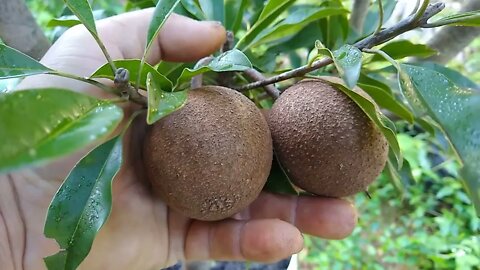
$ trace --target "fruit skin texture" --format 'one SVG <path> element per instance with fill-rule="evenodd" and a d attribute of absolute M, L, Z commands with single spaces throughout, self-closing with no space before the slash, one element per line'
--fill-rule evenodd
<path fill-rule="evenodd" d="M 331 197 L 343 197 L 352 195 L 366 190 L 367 186 L 376 179 L 383 169 L 387 160 L 388 150 L 387 142 L 383 135 L 374 124 L 356 104 L 341 91 L 320 80 L 303 80 L 286 90 L 274 104 L 268 115 L 269 124 L 271 129 L 275 153 L 293 183 L 304 190 L 314 194 Z M 362 90 L 356 88 L 357 93 Z M 362 95 L 367 95 L 362 91 Z"/>
<path fill-rule="evenodd" d="M 148 132 L 144 146 L 144 162 L 147 175 L 153 189 L 168 205 L 186 216 L 201 220 L 219 220 L 229 217 L 242 210 L 257 198 L 265 183 L 270 171 L 272 160 L 272 142 L 267 122 L 258 108 L 247 98 L 234 90 L 217 86 L 209 86 L 190 90 L 186 106 L 155 123 Z"/>

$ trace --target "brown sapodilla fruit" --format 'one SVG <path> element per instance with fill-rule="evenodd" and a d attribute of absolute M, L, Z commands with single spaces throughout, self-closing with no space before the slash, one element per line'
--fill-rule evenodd
<path fill-rule="evenodd" d="M 179 110 L 155 123 L 147 133 L 144 145 L 144 162 L 147 175 L 154 191 L 172 208 L 189 217 L 201 220 L 219 220 L 229 217 L 245 208 L 258 196 L 268 177 L 272 161 L 272 142 L 267 122 L 258 108 L 248 98 L 234 90 L 217 86 L 208 86 L 195 89 L 189 92 L 187 104 Z"/>
<path fill-rule="evenodd" d="M 383 135 L 358 105 L 343 93 L 324 81 L 311 79 L 302 81 L 290 87 L 277 99 L 268 115 L 269 124 L 271 129 L 275 153 L 293 183 L 299 187 L 313 194 L 332 197 L 344 197 L 366 190 L 367 186 L 380 174 L 385 165 L 388 152 L 387 142 Z M 357 87 L 356 90 L 360 95 L 367 95 Z"/>

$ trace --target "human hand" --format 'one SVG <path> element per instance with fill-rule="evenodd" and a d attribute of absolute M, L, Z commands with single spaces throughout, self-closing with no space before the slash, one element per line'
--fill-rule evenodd
<path fill-rule="evenodd" d="M 168 208 L 163 202 L 150 193 L 141 170 L 139 170 L 142 129 L 138 125 L 125 141 L 125 162 L 113 185 L 113 206 L 111 215 L 95 240 L 90 254 L 79 269 L 159 269 L 173 264 L 179 260 L 201 260 L 205 259 L 228 260 L 272 261 L 284 258 L 301 250 L 304 244 L 301 232 L 328 239 L 340 239 L 350 234 L 356 223 L 356 211 L 348 201 L 330 198 L 285 196 L 264 193 L 247 209 L 231 219 L 215 222 L 206 222 L 189 219 Z M 13 263 L 24 269 L 35 269 L 44 268 L 42 258 L 57 253 L 58 247 L 54 241 L 43 236 L 44 217 L 51 199 L 72 166 L 82 155 L 78 154 L 38 169 L 21 171 L 6 177 L 8 181 L 0 181 L 0 209 L 7 220 L 6 225 L 13 242 Z M 216 22 L 198 22 L 173 14 L 165 25 L 147 60 L 155 65 L 160 59 L 171 61 L 193 61 L 210 54 L 222 46 L 225 39 L 225 30 Z M 88 76 L 106 61 L 96 43 L 82 27 L 75 27 L 67 32 L 55 43 L 42 60 L 43 64 L 54 69 L 82 76 Z M 149 22 L 152 15 L 152 10 L 141 10 L 106 19 L 98 22 L 98 30 L 113 59 L 140 58 L 143 52 Z M 39 76 L 26 79 L 20 88 L 56 87 L 66 88 L 101 97 L 108 97 L 106 93 L 80 82 L 48 76 Z M 127 115 L 137 106 L 132 104 L 124 107 Z M 4 211 L 5 207 L 14 205 L 18 211 Z"/>

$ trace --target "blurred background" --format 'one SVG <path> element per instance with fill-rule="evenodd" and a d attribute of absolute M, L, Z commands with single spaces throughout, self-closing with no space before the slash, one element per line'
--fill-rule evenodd
<path fill-rule="evenodd" d="M 449 149 L 445 140 L 439 136 L 432 136 L 419 127 L 398 120 L 396 124 L 399 131 L 398 139 L 411 170 L 403 170 L 397 177 L 402 183 L 402 188 L 392 184 L 391 176 L 387 171 L 369 188 L 369 196 L 360 193 L 353 199 L 359 210 L 360 216 L 359 223 L 352 236 L 342 241 L 329 241 L 305 236 L 306 247 L 296 258 L 295 266 L 299 269 L 480 269 L 480 219 L 476 217 L 475 212 L 458 176 L 458 164 Z M 68 17 L 62 0 L 26 0 L 34 22 L 38 23 L 39 30 L 18 14 L 0 14 L 0 36 L 5 42 L 9 31 L 17 31 L 23 27 L 32 32 L 29 38 L 36 40 L 12 38 L 14 47 L 24 50 L 34 57 L 40 57 L 52 42 L 60 36 L 68 25 Z M 471 28 L 450 31 L 441 28 L 416 30 L 401 36 L 415 43 L 427 43 L 433 48 L 443 52 L 440 57 L 431 57 L 431 61 L 447 65 L 478 85 L 480 78 L 480 30 Z M 110 16 L 140 7 L 145 7 L 153 4 L 151 0 L 95 0 L 91 2 L 98 19 Z M 414 0 L 399 0 L 386 24 L 391 25 L 410 14 L 415 5 Z M 462 1 L 447 0 L 446 14 L 465 9 L 467 5 L 480 5 L 480 0 Z M 6 91 L 15 85 L 15 80 L 0 81 L 0 91 Z M 342 1 L 345 7 L 351 8 L 355 1 Z M 362 25 L 369 25 L 369 17 L 364 15 Z M 3 6 L 6 1 L 12 4 L 17 0 L 1 0 Z M 297 50 L 299 56 L 306 55 L 306 51 Z M 22 18 L 21 22 L 15 24 L 15 17 Z M 6 21 L 14 25 L 9 27 L 5 26 Z M 64 16 L 62 20 L 52 20 Z M 309 3 L 315 1 L 297 1 Z M 240 268 L 248 268 L 247 264 Z"/>

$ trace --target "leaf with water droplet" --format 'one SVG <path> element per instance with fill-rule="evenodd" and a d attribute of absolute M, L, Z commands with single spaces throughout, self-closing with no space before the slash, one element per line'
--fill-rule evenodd
<path fill-rule="evenodd" d="M 12 78 L 19 77 L 30 76 L 32 75 L 48 73 L 54 71 L 41 64 L 36 60 L 27 55 L 24 54 L 17 50 L 7 46 L 3 44 L 0 44 L 0 79 Z"/>
<path fill-rule="evenodd" d="M 347 44 L 336 50 L 333 53 L 333 59 L 334 61 L 340 76 L 345 82 L 348 88 L 352 89 L 357 83 L 359 79 L 360 75 L 362 60 L 362 52 L 357 48 L 353 46 Z"/>
<path fill-rule="evenodd" d="M 76 269 L 88 254 L 90 250 L 95 237 L 100 229 L 106 221 L 110 213 L 112 204 L 112 181 L 120 169 L 122 162 L 122 136 L 117 136 L 96 148 L 85 156 L 72 170 L 53 199 L 48 211 L 44 231 L 45 236 L 56 240 L 62 250 L 58 253 L 44 259 L 50 269 Z"/>
<path fill-rule="evenodd" d="M 150 72 L 147 77 L 148 100 L 147 123 L 151 125 L 162 118 L 179 109 L 183 107 L 187 103 L 188 90 L 175 92 L 167 92 L 163 90 L 156 77 Z"/>
<path fill-rule="evenodd" d="M 102 101 L 92 97 L 68 90 L 56 89 L 32 89 L 0 95 L 0 172 L 7 172 L 24 166 L 42 164 L 53 159 L 69 154 L 86 146 L 99 138 L 106 136 L 115 129 L 123 117 L 123 112 L 121 108 L 106 101 Z"/>
<path fill-rule="evenodd" d="M 409 65 L 402 65 L 403 74 L 399 76 L 400 80 L 401 89 L 410 104 L 411 104 L 418 116 L 428 115 L 439 124 L 459 156 L 464 166 L 462 175 L 465 180 L 465 186 L 480 216 L 480 123 L 479 119 L 480 113 L 480 92 L 476 90 L 458 87 L 442 74 L 430 69 Z"/>
<path fill-rule="evenodd" d="M 197 75 L 205 73 L 210 71 L 219 72 L 244 71 L 248 69 L 252 68 L 252 64 L 246 55 L 238 50 L 234 49 L 223 53 L 220 55 L 212 59 L 212 61 L 205 65 L 201 66 L 196 65 L 194 69 L 186 68 L 184 69 L 181 74 L 178 78 L 176 83 L 174 89 L 176 89 L 183 83 L 189 80 L 193 77 Z"/>

